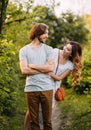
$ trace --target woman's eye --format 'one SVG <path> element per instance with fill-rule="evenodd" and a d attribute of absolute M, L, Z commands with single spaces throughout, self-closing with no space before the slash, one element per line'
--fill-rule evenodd
<path fill-rule="evenodd" d="M 71 49 L 67 48 L 68 51 L 71 51 L 69 50 Z"/>

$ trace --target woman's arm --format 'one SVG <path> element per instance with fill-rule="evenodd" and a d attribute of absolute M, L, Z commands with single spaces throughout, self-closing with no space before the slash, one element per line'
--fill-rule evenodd
<path fill-rule="evenodd" d="M 55 75 L 54 73 L 50 73 L 50 75 L 55 81 L 59 81 L 64 79 L 71 71 L 72 70 L 67 69 L 66 71 L 59 75 Z"/>
<path fill-rule="evenodd" d="M 42 73 L 52 72 L 54 69 L 54 61 L 52 60 L 48 60 L 45 65 L 40 65 L 30 64 L 28 65 L 29 67 Z"/>
<path fill-rule="evenodd" d="M 21 61 L 20 62 L 20 68 L 23 75 L 32 75 L 40 73 L 38 70 L 33 69 L 30 67 L 28 67 L 27 62 L 23 60 Z"/>

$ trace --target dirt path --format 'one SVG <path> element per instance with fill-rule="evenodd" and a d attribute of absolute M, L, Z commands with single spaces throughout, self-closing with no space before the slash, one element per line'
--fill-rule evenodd
<path fill-rule="evenodd" d="M 54 108 L 53 108 L 52 121 L 53 130 L 59 130 L 61 122 L 60 115 L 60 109 L 58 105 L 59 104 L 55 104 Z"/>

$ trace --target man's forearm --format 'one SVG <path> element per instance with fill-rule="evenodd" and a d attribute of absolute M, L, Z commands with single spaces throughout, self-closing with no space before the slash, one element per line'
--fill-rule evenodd
<path fill-rule="evenodd" d="M 28 65 L 33 69 L 34 69 L 43 73 L 52 72 L 54 68 L 54 65 L 44 64 L 46 65 L 36 65 L 32 64 L 34 65 Z"/>
<path fill-rule="evenodd" d="M 22 60 L 21 62 L 20 60 L 20 68 L 23 75 L 32 75 L 40 73 L 39 71 L 32 68 L 28 66 L 27 62 Z"/>
<path fill-rule="evenodd" d="M 41 73 L 37 70 L 27 67 L 25 69 L 24 67 L 21 71 L 23 75 L 31 75 L 37 74 Z"/>
<path fill-rule="evenodd" d="M 42 65 L 29 64 L 29 67 L 33 69 L 37 70 L 43 73 L 53 72 L 54 68 L 54 60 L 51 59 L 47 61 L 46 64 Z"/>
<path fill-rule="evenodd" d="M 37 70 L 32 69 L 28 68 L 25 68 L 22 72 L 22 74 L 27 75 L 31 75 L 38 74 L 41 73 Z"/>

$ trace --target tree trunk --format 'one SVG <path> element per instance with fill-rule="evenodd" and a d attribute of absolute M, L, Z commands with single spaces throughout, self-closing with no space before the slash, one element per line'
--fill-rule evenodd
<path fill-rule="evenodd" d="M 0 0 L 0 36 L 2 33 L 2 28 L 6 18 L 6 11 L 9 0 Z"/>

